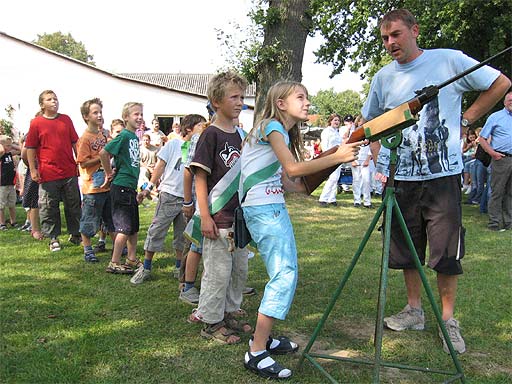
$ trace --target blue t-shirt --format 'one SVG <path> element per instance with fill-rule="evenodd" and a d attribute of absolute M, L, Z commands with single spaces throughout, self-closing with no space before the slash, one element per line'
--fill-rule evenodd
<path fill-rule="evenodd" d="M 403 141 L 397 151 L 398 156 L 396 180 L 428 180 L 461 173 L 463 169 L 460 142 L 460 129 L 461 101 L 463 93 L 469 91 L 483 91 L 488 89 L 501 73 L 491 67 L 485 66 L 441 89 L 438 96 L 424 106 L 420 113 L 420 119 L 416 124 L 403 130 Z M 438 85 L 478 63 L 475 60 L 458 51 L 446 49 L 435 49 L 433 50 L 423 50 L 422 54 L 410 63 L 402 64 L 394 61 L 381 69 L 373 79 L 368 97 L 362 109 L 362 115 L 366 120 L 370 120 L 392 109 L 413 98 L 416 91 L 430 85 Z M 378 158 L 377 171 L 388 175 L 389 157 L 389 150 L 382 147 Z"/>
<path fill-rule="evenodd" d="M 487 139 L 492 135 L 491 146 L 492 148 L 497 151 L 508 154 L 512 154 L 512 113 L 506 109 L 504 107 L 503 109 L 492 114 L 488 118 L 480 134 L 481 138 Z"/>

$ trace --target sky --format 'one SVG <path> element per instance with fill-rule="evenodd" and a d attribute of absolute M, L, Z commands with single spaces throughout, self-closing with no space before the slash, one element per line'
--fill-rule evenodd
<path fill-rule="evenodd" d="M 250 24 L 247 14 L 251 4 L 251 0 L 170 0 L 166 1 L 156 0 L 137 1 L 133 0 L 91 0 L 83 2 L 55 0 L 51 1 L 19 0 L 4 2 L 2 8 L 2 19 L 0 31 L 30 42 L 37 39 L 37 35 L 56 32 L 70 33 L 74 39 L 83 43 L 89 54 L 93 55 L 97 68 L 117 73 L 143 72 L 154 73 L 213 73 L 226 64 L 216 30 L 233 31 L 233 22 L 242 26 Z M 363 86 L 358 75 L 347 70 L 330 80 L 329 75 L 332 70 L 331 66 L 315 63 L 314 50 L 318 48 L 322 41 L 320 37 L 307 39 L 303 63 L 303 82 L 311 95 L 321 90 L 333 88 L 337 93 L 349 89 L 360 92 Z"/>

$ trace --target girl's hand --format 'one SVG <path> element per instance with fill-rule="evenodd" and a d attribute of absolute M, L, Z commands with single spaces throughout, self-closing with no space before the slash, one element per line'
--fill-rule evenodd
<path fill-rule="evenodd" d="M 337 157 L 340 161 L 340 163 L 346 163 L 351 162 L 357 159 L 359 151 L 359 147 L 362 145 L 366 145 L 368 143 L 367 139 L 362 141 L 360 141 L 348 144 L 343 144 L 339 146 L 336 152 Z"/>
<path fill-rule="evenodd" d="M 213 240 L 216 240 L 219 236 L 219 231 L 216 225 L 211 216 L 207 215 L 208 216 L 202 216 L 201 219 L 201 231 L 203 236 Z"/>

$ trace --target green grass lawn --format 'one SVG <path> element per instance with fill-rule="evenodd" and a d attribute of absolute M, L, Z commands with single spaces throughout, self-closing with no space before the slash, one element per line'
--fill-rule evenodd
<path fill-rule="evenodd" d="M 81 248 L 70 244 L 62 237 L 63 251 L 50 254 L 47 243 L 32 240 L 28 234 L 10 230 L 0 233 L 0 383 L 260 383 L 267 382 L 243 369 L 243 355 L 247 348 L 247 337 L 237 346 L 223 346 L 199 336 L 200 325 L 187 324 L 186 318 L 193 307 L 178 300 L 178 282 L 172 278 L 174 259 L 170 252 L 155 255 L 153 280 L 136 287 L 129 284 L 129 277 L 104 273 L 110 256 L 100 253 L 100 264 L 84 263 Z M 465 273 L 459 281 L 456 315 L 461 324 L 468 351 L 459 357 L 469 383 L 512 383 L 512 231 L 497 233 L 486 230 L 486 219 L 474 206 L 464 206 L 464 223 L 467 229 L 466 254 L 463 264 Z M 299 254 L 300 276 L 294 303 L 286 321 L 276 323 L 276 334 L 286 334 L 305 346 L 339 281 L 349 264 L 375 212 L 352 207 L 352 194 L 338 195 L 340 205 L 336 208 L 319 208 L 316 197 L 288 196 L 288 205 L 294 224 Z M 374 233 L 316 342 L 312 351 L 373 358 L 372 339 L 376 313 L 381 251 L 380 233 Z M 432 310 L 424 296 L 427 326 L 425 331 L 384 332 L 383 357 L 386 361 L 454 371 L 452 359 L 443 352 Z M 345 383 L 367 383 L 372 381 L 372 368 L 325 360 L 321 365 L 339 381 Z M 257 289 L 258 295 L 244 299 L 243 307 L 249 312 L 253 324 L 266 279 L 263 263 L 256 257 L 249 262 L 249 285 Z M 380 381 L 388 383 L 420 383 L 443 382 L 444 376 L 393 369 L 382 369 Z M 386 314 L 396 313 L 405 305 L 405 293 L 401 272 L 389 271 Z M 291 383 L 319 383 L 327 380 L 306 361 L 300 370 L 295 370 Z M 137 253 L 142 257 L 144 238 L 155 208 L 152 202 L 147 208 L 141 207 L 141 227 Z M 282 364 L 294 369 L 298 355 L 278 358 Z M 428 270 L 427 275 L 437 298 L 434 273 Z M 23 210 L 18 208 L 18 221 L 22 222 Z M 168 235 L 167 249 L 173 237 Z"/>

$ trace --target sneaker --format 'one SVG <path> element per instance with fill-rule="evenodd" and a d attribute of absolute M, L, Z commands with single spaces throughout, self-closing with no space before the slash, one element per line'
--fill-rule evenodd
<path fill-rule="evenodd" d="M 11 228 L 15 229 L 19 228 L 19 227 L 18 223 L 14 222 L 15 223 L 10 223 Z"/>
<path fill-rule="evenodd" d="M 0 224 L 0 231 L 4 231 L 8 230 L 8 227 L 4 224 Z"/>
<path fill-rule="evenodd" d="M 99 241 L 95 247 L 93 249 L 94 253 L 103 253 L 107 251 L 106 247 L 106 243 L 102 241 Z"/>
<path fill-rule="evenodd" d="M 256 294 L 256 292 L 255 288 L 251 287 L 245 287 L 242 292 L 244 296 L 251 296 L 255 294 Z"/>
<path fill-rule="evenodd" d="M 61 246 L 59 240 L 55 238 L 50 240 L 49 247 L 50 251 L 53 252 L 61 251 Z"/>
<path fill-rule="evenodd" d="M 82 240 L 80 235 L 70 235 L 68 241 L 73 244 L 76 245 L 80 245 L 80 244 Z"/>
<path fill-rule="evenodd" d="M 30 231 L 31 229 L 31 223 L 29 222 L 25 222 L 23 225 L 18 228 L 18 230 L 23 231 Z"/>
<path fill-rule="evenodd" d="M 324 208 L 328 206 L 328 203 L 326 202 L 320 201 L 319 204 L 320 207 L 324 207 Z"/>
<path fill-rule="evenodd" d="M 173 277 L 177 279 L 179 279 L 180 278 L 181 268 L 177 267 L 175 267 L 173 271 Z"/>
<path fill-rule="evenodd" d="M 333 202 L 329 203 L 329 205 L 336 207 L 338 206 L 337 202 Z"/>
<path fill-rule="evenodd" d="M 146 269 L 145 270 L 143 265 L 142 264 L 137 270 L 130 280 L 131 283 L 135 285 L 141 284 L 145 281 L 149 279 L 151 275 L 151 270 Z"/>
<path fill-rule="evenodd" d="M 462 355 L 466 350 L 464 339 L 462 338 L 458 321 L 452 318 L 444 322 L 444 324 L 453 347 L 455 351 Z M 438 333 L 443 343 L 443 349 L 446 353 L 450 353 L 448 346 L 444 338 L 440 328 Z"/>
<path fill-rule="evenodd" d="M 361 205 L 360 203 L 354 203 L 354 207 L 358 208 L 362 206 Z"/>
<path fill-rule="evenodd" d="M 199 302 L 199 295 L 200 293 L 198 289 L 194 287 L 193 287 L 186 291 L 182 290 L 181 291 L 179 295 L 179 299 L 186 303 L 193 305 L 197 305 Z"/>
<path fill-rule="evenodd" d="M 503 232 L 507 229 L 502 228 L 498 227 L 500 226 L 494 225 L 488 225 L 488 229 L 495 232 Z"/>
<path fill-rule="evenodd" d="M 424 313 L 422 309 L 414 308 L 407 304 L 402 311 L 395 315 L 388 317 L 384 317 L 384 324 L 386 327 L 395 331 L 401 331 L 410 329 L 413 330 L 423 330 L 425 323 Z"/>

